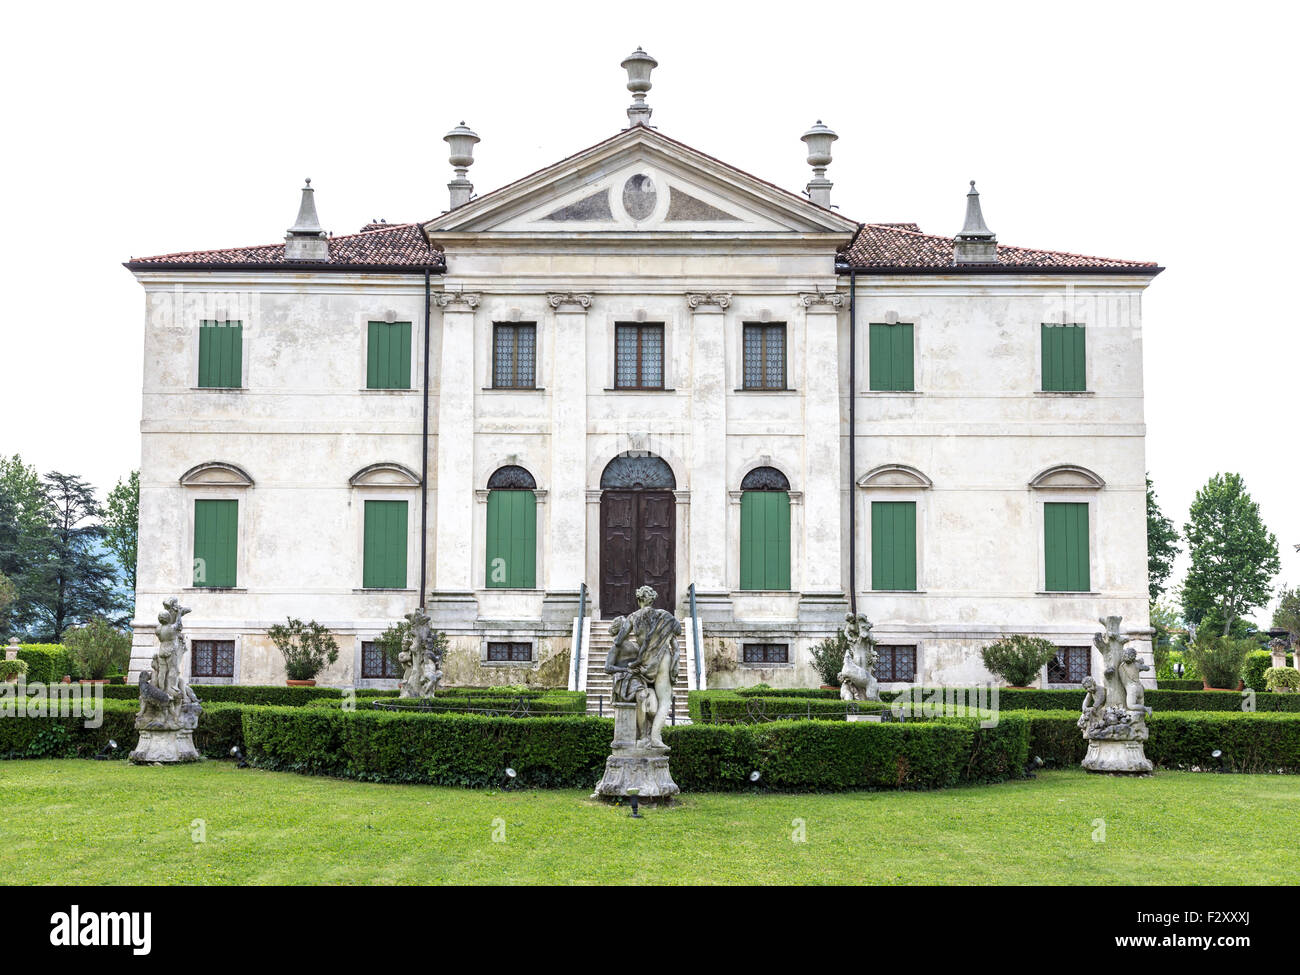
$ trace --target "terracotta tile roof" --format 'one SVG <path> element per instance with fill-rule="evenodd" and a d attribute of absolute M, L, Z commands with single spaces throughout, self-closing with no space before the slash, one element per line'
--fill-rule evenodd
<path fill-rule="evenodd" d="M 359 233 L 329 238 L 330 264 L 342 267 L 427 268 L 443 269 L 443 254 L 430 248 L 418 224 L 373 225 Z M 176 253 L 133 259 L 125 265 L 134 270 L 157 268 L 179 269 L 189 267 L 208 269 L 265 267 L 286 270 L 302 266 L 320 268 L 326 266 L 315 262 L 285 261 L 285 246 L 282 242 L 257 246 Z"/>
<path fill-rule="evenodd" d="M 1162 269 L 1154 262 L 1103 258 L 999 244 L 997 265 L 955 265 L 953 258 L 954 238 L 924 233 L 913 223 L 872 223 L 863 225 L 849 246 L 840 256 L 840 264 L 846 268 L 890 272 L 932 272 L 940 270 L 973 273 L 1000 271 L 1080 271 L 1122 273 L 1157 273 Z"/>

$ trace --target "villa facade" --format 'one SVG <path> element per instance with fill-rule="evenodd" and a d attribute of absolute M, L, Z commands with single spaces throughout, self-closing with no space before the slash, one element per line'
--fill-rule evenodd
<path fill-rule="evenodd" d="M 649 127 L 644 83 L 622 129 L 604 141 L 493 192 L 474 197 L 467 178 L 475 136 L 462 125 L 452 131 L 451 208 L 425 222 L 370 225 L 347 237 L 322 234 L 310 185 L 286 241 L 274 245 L 166 255 L 127 262 L 146 293 L 140 535 L 133 679 L 155 649 L 152 614 L 170 594 L 189 606 L 192 681 L 283 682 L 284 664 L 265 631 L 288 616 L 322 621 L 337 637 L 342 654 L 321 683 L 389 687 L 394 676 L 370 642 L 421 603 L 450 639 L 449 684 L 584 683 L 572 656 L 648 582 L 687 625 L 692 686 L 820 684 L 808 652 L 855 607 L 875 623 L 883 683 L 987 681 L 978 649 L 1005 633 L 1041 635 L 1066 648 L 1043 680 L 1075 684 L 1092 665 L 1098 616 L 1117 614 L 1140 636 L 1148 625 L 1141 296 L 1159 266 L 997 244 L 971 185 L 962 232 L 945 238 L 908 224 L 857 223 L 829 207 L 830 130 L 818 124 L 805 137 L 815 174 L 804 195 L 781 189 Z"/>

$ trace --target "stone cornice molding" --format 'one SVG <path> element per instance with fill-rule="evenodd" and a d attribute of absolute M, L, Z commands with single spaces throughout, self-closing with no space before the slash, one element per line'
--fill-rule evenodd
<path fill-rule="evenodd" d="M 439 307 L 444 309 L 453 304 L 464 304 L 471 310 L 477 309 L 482 297 L 477 293 L 470 293 L 458 291 L 438 293 L 434 296 Z"/>
<path fill-rule="evenodd" d="M 693 310 L 711 310 L 708 306 L 715 306 L 720 310 L 725 310 L 730 306 L 732 299 L 731 293 L 723 292 L 687 292 L 686 297 L 688 307 Z M 702 309 L 701 306 L 707 306 Z"/>
<path fill-rule="evenodd" d="M 837 292 L 819 292 L 799 294 L 800 301 L 806 309 L 818 305 L 826 305 L 838 309 L 845 304 L 845 296 Z"/>
<path fill-rule="evenodd" d="M 547 297 L 548 302 L 552 308 L 559 309 L 564 305 L 579 305 L 584 311 L 590 308 L 594 297 L 592 293 L 570 292 L 548 292 Z"/>

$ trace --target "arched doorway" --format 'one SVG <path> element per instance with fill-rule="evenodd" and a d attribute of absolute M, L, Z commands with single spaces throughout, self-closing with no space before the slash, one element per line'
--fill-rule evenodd
<path fill-rule="evenodd" d="M 655 607 L 675 612 L 675 478 L 669 465 L 660 458 L 650 455 L 621 454 L 610 461 L 601 475 L 600 588 L 600 610 L 604 619 L 627 614 L 636 609 L 635 591 L 642 585 L 650 585 L 659 593 Z"/>

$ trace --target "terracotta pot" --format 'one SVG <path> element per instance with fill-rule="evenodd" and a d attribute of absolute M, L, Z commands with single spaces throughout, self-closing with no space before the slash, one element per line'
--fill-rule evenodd
<path fill-rule="evenodd" d="M 313 687 L 317 684 L 315 679 L 301 680 L 287 679 L 286 682 L 288 686 L 296 686 Z"/>
<path fill-rule="evenodd" d="M 71 684 L 71 679 L 70 675 L 64 675 L 62 679 L 61 683 L 66 684 Z"/>
<path fill-rule="evenodd" d="M 820 689 L 825 690 L 838 690 L 840 689 L 839 685 L 830 685 L 824 684 L 820 685 Z"/>

